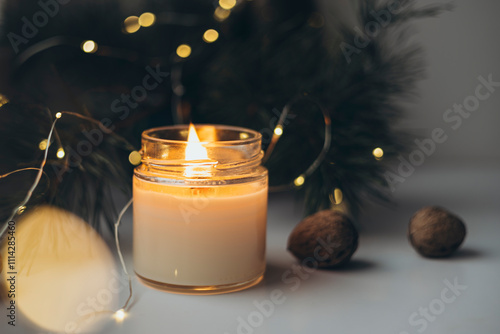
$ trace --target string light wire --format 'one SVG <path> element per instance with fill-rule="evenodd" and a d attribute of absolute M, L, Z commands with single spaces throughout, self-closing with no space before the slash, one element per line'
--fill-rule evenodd
<path fill-rule="evenodd" d="M 2 238 L 6 231 L 9 225 L 8 222 L 12 220 L 18 212 L 20 208 L 25 207 L 28 202 L 31 198 L 34 191 L 38 185 L 41 177 L 44 173 L 43 169 L 47 161 L 49 149 L 51 142 L 52 136 L 54 132 L 55 126 L 59 118 L 55 118 L 53 121 L 47 140 L 47 147 L 45 151 L 43 159 L 39 168 L 38 167 L 38 172 L 34 182 L 28 191 L 23 201 L 18 205 L 14 208 L 11 214 L 0 231 L 0 239 Z M 10 175 L 16 172 L 21 171 L 19 170 L 8 173 Z"/>
<path fill-rule="evenodd" d="M 0 179 L 11 175 L 20 172 L 25 172 L 23 171 L 33 170 L 40 171 L 40 168 L 32 167 L 28 167 L 26 168 L 18 169 L 4 174 L 0 175 Z M 42 170 L 43 175 L 47 176 L 47 174 Z"/>
<path fill-rule="evenodd" d="M 0 175 L 0 179 L 5 178 L 13 174 L 30 170 L 37 170 L 38 172 L 34 182 L 31 186 L 22 202 L 17 205 L 13 210 L 10 216 L 0 231 L 0 241 L 9 227 L 8 222 L 12 220 L 18 213 L 22 213 L 27 204 L 31 198 L 34 191 L 39 184 L 42 175 L 48 176 L 47 175 L 44 170 L 48 157 L 49 149 L 52 141 L 52 137 L 56 134 L 56 123 L 64 114 L 74 116 L 88 121 L 98 125 L 102 126 L 102 123 L 90 117 L 73 112 L 68 111 L 58 112 L 52 123 L 48 136 L 46 140 L 47 145 L 44 151 L 44 156 L 39 168 L 31 167 L 19 169 Z M 115 229 L 115 241 L 118 254 L 122 269 L 128 278 L 129 291 L 129 295 L 125 303 L 122 308 L 114 313 L 122 316 L 118 317 L 123 319 L 125 313 L 124 312 L 128 307 L 133 295 L 133 290 L 131 277 L 126 267 L 121 250 L 118 233 L 120 224 L 123 216 L 134 200 L 130 199 L 128 203 L 122 209 L 114 225 Z M 124 138 L 113 132 L 111 134 L 125 143 L 128 149 L 135 150 L 135 148 Z"/>
<path fill-rule="evenodd" d="M 119 227 L 121 223 L 123 216 L 133 202 L 133 197 L 128 202 L 122 209 L 116 221 L 114 226 L 115 236 L 115 242 L 117 250 L 118 255 L 121 263 L 122 268 L 124 272 L 128 277 L 129 291 L 129 295 L 125 303 L 122 308 L 117 311 L 118 312 L 127 310 L 130 301 L 133 295 L 133 291 L 131 277 L 127 270 L 123 257 L 121 250 L 119 239 Z"/>
<path fill-rule="evenodd" d="M 293 181 L 287 184 L 275 186 L 269 188 L 270 191 L 281 191 L 296 187 L 302 186 L 306 178 L 313 174 L 323 161 L 325 158 L 331 146 L 331 119 L 328 112 L 319 101 L 311 97 L 298 96 L 285 105 L 273 132 L 270 143 L 266 151 L 263 159 L 263 163 L 267 162 L 271 156 L 279 140 L 284 133 L 285 128 L 284 123 L 289 113 L 292 106 L 299 101 L 305 99 L 314 103 L 317 104 L 322 113 L 325 126 L 324 131 L 324 141 L 322 149 L 319 154 L 309 167 Z M 279 131 L 275 130 L 279 129 Z"/>

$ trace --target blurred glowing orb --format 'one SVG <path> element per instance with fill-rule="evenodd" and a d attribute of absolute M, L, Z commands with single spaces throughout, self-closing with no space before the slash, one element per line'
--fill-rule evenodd
<path fill-rule="evenodd" d="M 156 21 L 156 17 L 153 13 L 147 12 L 146 12 L 141 15 L 140 16 L 138 20 L 139 25 L 143 27 L 148 27 L 152 26 L 155 22 Z"/>
<path fill-rule="evenodd" d="M 219 4 L 221 8 L 228 10 L 232 9 L 236 4 L 236 0 L 219 0 Z"/>
<path fill-rule="evenodd" d="M 127 33 L 131 34 L 136 32 L 140 29 L 141 25 L 139 23 L 139 17 L 135 16 L 128 16 L 124 21 L 124 31 Z"/>
<path fill-rule="evenodd" d="M 203 40 L 207 43 L 211 43 L 216 41 L 218 39 L 219 35 L 219 34 L 216 30 L 212 29 L 208 29 L 204 34 L 203 36 Z"/>
<path fill-rule="evenodd" d="M 126 315 L 126 313 L 123 309 L 119 309 L 121 310 L 116 311 L 114 315 L 113 316 L 117 322 L 121 322 L 125 319 Z"/>
<path fill-rule="evenodd" d="M 39 145 L 39 149 L 43 151 L 44 150 L 47 148 L 47 139 L 43 139 L 45 140 L 40 141 Z"/>
<path fill-rule="evenodd" d="M 191 52 L 192 51 L 190 46 L 186 44 L 182 44 L 180 45 L 179 45 L 176 51 L 177 55 L 182 58 L 186 58 L 190 56 Z"/>
<path fill-rule="evenodd" d="M 338 188 L 337 187 L 334 191 L 333 196 L 333 204 L 339 205 L 340 204 L 343 202 L 343 192 Z"/>
<path fill-rule="evenodd" d="M 0 95 L 0 107 L 9 102 L 9 99 L 5 96 L 1 94 Z"/>
<path fill-rule="evenodd" d="M 15 263 L 8 261 L 7 245 L 2 245 L 3 262 L 6 267 L 2 274 L 3 283 L 10 276 L 9 272 L 16 272 L 15 285 L 16 294 L 15 299 L 19 318 L 30 321 L 44 331 L 71 333 L 97 331 L 101 320 L 106 320 L 105 314 L 112 314 L 120 291 L 126 291 L 127 282 L 117 274 L 112 255 L 104 242 L 96 232 L 80 218 L 69 212 L 52 206 L 41 206 L 28 210 L 15 224 Z M 4 288 L 10 290 L 12 286 Z"/>
<path fill-rule="evenodd" d="M 84 41 L 81 45 L 81 49 L 86 53 L 94 53 L 96 52 L 98 48 L 97 44 L 94 41 L 90 40 L 86 40 L 88 41 Z"/>
<path fill-rule="evenodd" d="M 139 165 L 141 162 L 142 157 L 140 153 L 137 151 L 132 151 L 129 155 L 129 162 L 133 165 Z"/>
<path fill-rule="evenodd" d="M 57 151 L 56 156 L 57 154 L 57 158 L 61 159 L 64 158 L 65 154 L 65 152 L 63 148 L 59 148 Z"/>
<path fill-rule="evenodd" d="M 223 21 L 228 18 L 231 12 L 230 10 L 227 10 L 220 7 L 215 8 L 214 17 L 217 21 Z"/>
<path fill-rule="evenodd" d="M 378 160 L 379 160 L 383 157 L 384 153 L 384 151 L 380 148 L 378 147 L 374 149 L 372 153 L 374 157 Z"/>
<path fill-rule="evenodd" d="M 274 130 L 274 134 L 278 136 L 281 136 L 283 133 L 283 127 L 280 125 L 278 125 Z"/>
<path fill-rule="evenodd" d="M 297 187 L 299 187 L 303 185 L 305 181 L 304 175 L 303 177 L 302 175 L 298 177 L 294 180 L 294 185 Z"/>

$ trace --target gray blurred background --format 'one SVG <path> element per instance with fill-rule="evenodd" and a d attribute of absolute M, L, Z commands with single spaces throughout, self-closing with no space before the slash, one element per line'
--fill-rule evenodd
<path fill-rule="evenodd" d="M 467 96 L 473 94 L 478 83 L 477 77 L 492 74 L 494 81 L 500 82 L 500 21 L 497 17 L 500 13 L 500 2 L 496 0 L 480 0 L 474 1 L 466 0 L 443 1 L 421 0 L 418 5 L 441 3 L 451 3 L 456 8 L 435 18 L 418 19 L 411 29 L 412 41 L 421 44 L 424 48 L 427 67 L 426 78 L 418 84 L 418 97 L 407 105 L 408 113 L 406 120 L 401 123 L 402 128 L 422 137 L 429 137 L 433 129 L 437 127 L 448 128 L 447 133 L 449 137 L 446 143 L 440 145 L 435 153 L 426 160 L 426 165 L 443 162 L 500 163 L 500 130 L 500 90 L 496 91 L 490 98 L 482 102 L 478 110 L 465 120 L 458 130 L 452 132 L 443 120 L 443 114 L 456 103 L 462 103 Z M 335 5 L 329 0 L 321 0 L 325 6 L 349 6 L 349 0 L 336 0 Z"/>
<path fill-rule="evenodd" d="M 476 1 L 456 0 L 454 10 L 436 19 L 422 19 L 416 24 L 415 39 L 422 44 L 426 52 L 426 60 L 428 65 L 427 78 L 419 84 L 420 97 L 414 104 L 409 106 L 409 115 L 405 126 L 424 131 L 428 136 L 433 128 L 443 126 L 443 113 L 455 103 L 462 103 L 467 96 L 473 94 L 478 83 L 477 77 L 492 74 L 494 81 L 500 82 L 500 21 L 498 17 L 500 10 L 500 2 L 493 0 L 480 0 Z M 500 88 L 487 100 L 482 102 L 478 110 L 465 120 L 460 128 L 450 134 L 448 141 L 440 146 L 434 157 L 430 157 L 429 162 L 440 159 L 449 159 L 474 162 L 487 161 L 498 161 L 500 157 Z M 426 0 L 421 3 L 431 2 Z"/>

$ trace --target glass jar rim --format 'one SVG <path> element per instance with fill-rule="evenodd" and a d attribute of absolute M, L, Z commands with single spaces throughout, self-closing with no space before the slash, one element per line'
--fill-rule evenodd
<path fill-rule="evenodd" d="M 254 130 L 236 126 L 226 125 L 204 124 L 194 124 L 197 131 L 202 127 L 212 127 L 218 130 L 222 130 L 233 131 L 240 134 L 244 133 L 248 134 L 248 138 L 233 139 L 229 140 L 200 141 L 201 144 L 222 143 L 228 145 L 242 145 L 251 144 L 262 140 L 262 134 Z M 188 143 L 187 138 L 184 140 L 163 138 L 152 136 L 152 133 L 169 130 L 189 130 L 189 124 L 177 125 L 165 126 L 153 128 L 143 131 L 142 138 L 150 142 L 155 142 L 163 144 L 177 144 Z"/>

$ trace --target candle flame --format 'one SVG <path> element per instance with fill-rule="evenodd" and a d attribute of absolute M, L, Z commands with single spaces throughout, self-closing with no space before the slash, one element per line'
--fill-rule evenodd
<path fill-rule="evenodd" d="M 188 138 L 188 143 L 185 150 L 185 160 L 201 160 L 208 159 L 207 151 L 205 147 L 201 143 L 194 125 L 190 122 Z"/>

